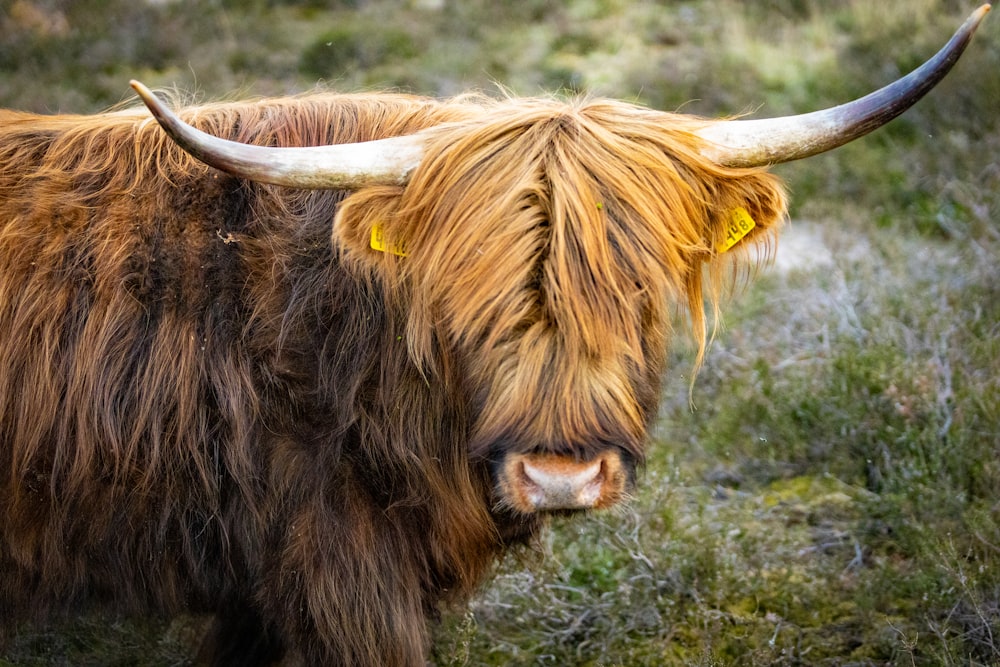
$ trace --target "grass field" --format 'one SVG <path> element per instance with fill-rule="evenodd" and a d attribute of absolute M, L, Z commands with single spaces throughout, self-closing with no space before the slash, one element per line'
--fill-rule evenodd
<path fill-rule="evenodd" d="M 831 154 L 779 167 L 792 192 L 792 221 L 776 264 L 733 298 L 701 372 L 690 386 L 694 353 L 683 339 L 674 346 L 652 453 L 633 502 L 623 509 L 554 523 L 538 545 L 503 562 L 494 581 L 465 609 L 447 610 L 437 631 L 433 661 L 446 665 L 1000 665 L 1000 208 L 1000 17 L 991 16 L 952 75 L 927 99 L 884 130 Z M 503 86 L 520 95 L 554 91 L 621 97 L 661 108 L 714 116 L 745 112 L 776 116 L 836 104 L 885 84 L 932 54 L 975 6 L 963 1 L 792 0 L 634 3 L 613 0 L 525 1 L 510 7 L 482 0 L 208 2 L 17 0 L 0 4 L 0 106 L 44 111 L 91 112 L 126 99 L 129 77 L 190 92 L 193 99 L 299 92 L 320 82 L 338 89 L 404 89 L 438 96 Z M 86 617 L 56 630 L 27 629 L 8 650 L 0 665 L 186 665 L 197 620 L 166 624 Z"/>

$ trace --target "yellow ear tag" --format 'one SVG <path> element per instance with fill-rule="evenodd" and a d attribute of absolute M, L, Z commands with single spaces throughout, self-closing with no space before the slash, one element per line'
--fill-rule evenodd
<path fill-rule="evenodd" d="M 377 251 L 390 253 L 402 257 L 406 257 L 408 253 L 405 242 L 398 243 L 386 241 L 383 228 L 381 224 L 376 224 L 372 226 L 370 241 L 370 247 Z"/>
<path fill-rule="evenodd" d="M 738 207 L 731 212 L 729 222 L 727 228 L 727 235 L 722 245 L 721 252 L 725 252 L 730 249 L 754 228 L 756 224 L 746 209 L 742 207 Z"/>

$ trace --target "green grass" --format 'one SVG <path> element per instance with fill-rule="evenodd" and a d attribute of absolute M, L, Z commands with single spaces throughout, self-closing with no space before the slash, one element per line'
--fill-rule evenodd
<path fill-rule="evenodd" d="M 957 68 L 930 97 L 884 130 L 833 153 L 778 168 L 792 189 L 793 233 L 829 255 L 817 266 L 765 274 L 734 301 L 691 391 L 692 351 L 677 341 L 651 456 L 634 501 L 626 509 L 554 523 L 536 548 L 511 557 L 468 609 L 449 610 L 436 632 L 434 659 L 439 665 L 1000 665 L 1000 233 L 996 221 L 1000 188 L 1000 19 L 989 17 Z M 935 52 L 976 3 L 925 0 L 903 3 L 797 0 L 643 3 L 608 0 L 449 3 L 328 2 L 176 3 L 21 1 L 0 8 L 0 105 L 37 110 L 94 111 L 126 97 L 128 78 L 178 87 L 200 98 L 307 91 L 318 80 L 339 89 L 406 89 L 439 96 L 503 84 L 518 94 L 582 90 L 710 116 L 753 111 L 772 116 L 828 106 L 881 86 Z M 23 632 L 0 664 L 184 664 L 200 622 L 153 623 L 87 618 L 57 632 Z"/>

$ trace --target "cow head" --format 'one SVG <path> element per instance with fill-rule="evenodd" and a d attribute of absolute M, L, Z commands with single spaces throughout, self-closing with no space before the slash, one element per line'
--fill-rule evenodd
<path fill-rule="evenodd" d="M 730 213 L 740 206 L 758 221 L 753 239 L 764 239 L 784 212 L 784 198 L 776 179 L 759 170 L 724 168 L 700 155 L 694 128 L 703 122 L 609 101 L 566 103 L 547 100 L 513 100 L 485 103 L 476 119 L 444 129 L 426 143 L 424 158 L 406 186 L 364 187 L 341 204 L 334 232 L 350 259 L 376 268 L 383 283 L 398 284 L 411 308 L 407 337 L 414 360 L 430 369 L 442 343 L 463 379 L 477 416 L 469 452 L 493 461 L 500 499 L 521 512 L 609 506 L 624 496 L 635 464 L 642 460 L 647 427 L 656 410 L 669 326 L 669 304 L 686 303 L 701 323 L 703 266 L 717 266 Z M 377 225 L 389 247 L 406 247 L 406 257 L 371 249 L 371 229 Z"/>
<path fill-rule="evenodd" d="M 377 275 L 409 305 L 407 340 L 413 361 L 429 374 L 442 352 L 461 378 L 475 415 L 469 455 L 492 461 L 499 503 L 522 513 L 611 506 L 626 495 L 636 464 L 642 461 L 647 428 L 657 406 L 669 327 L 669 303 L 688 305 L 702 349 L 705 339 L 703 298 L 717 296 L 724 259 L 745 257 L 746 246 L 771 239 L 786 205 L 779 183 L 759 167 L 823 152 L 865 134 L 901 113 L 937 83 L 955 62 L 989 7 L 983 6 L 967 21 L 942 51 L 915 72 L 866 97 L 843 106 L 791 118 L 711 122 L 608 101 L 501 100 L 487 103 L 470 119 L 407 136 L 357 144 L 298 149 L 246 146 L 208 137 L 181 123 L 138 83 L 137 90 L 175 140 L 204 162 L 238 175 L 280 185 L 355 189 L 338 210 L 334 234 L 348 261 Z M 758 226 L 733 252 L 722 254 L 729 220 L 736 209 L 744 209 Z M 406 248 L 405 257 L 372 247 L 373 228 L 391 248 Z"/>

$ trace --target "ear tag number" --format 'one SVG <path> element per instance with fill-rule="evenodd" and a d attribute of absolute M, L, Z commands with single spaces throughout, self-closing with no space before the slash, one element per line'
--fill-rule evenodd
<path fill-rule="evenodd" d="M 746 209 L 742 207 L 738 207 L 731 212 L 729 221 L 726 229 L 727 235 L 722 245 L 721 252 L 725 252 L 730 249 L 754 228 L 756 224 Z"/>
<path fill-rule="evenodd" d="M 378 223 L 372 226 L 370 241 L 370 247 L 377 251 L 390 253 L 402 257 L 406 257 L 408 253 L 405 242 L 395 243 L 397 242 L 390 242 L 385 238 L 383 226 Z"/>

